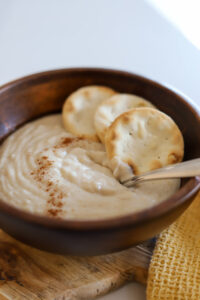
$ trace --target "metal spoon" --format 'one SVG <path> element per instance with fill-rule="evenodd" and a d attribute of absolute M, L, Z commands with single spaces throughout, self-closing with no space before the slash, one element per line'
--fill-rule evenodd
<path fill-rule="evenodd" d="M 127 187 L 131 187 L 135 184 L 139 182 L 150 180 L 159 179 L 180 178 L 187 177 L 200 176 L 200 158 L 196 159 L 195 159 L 176 164 L 165 167 L 148 172 L 138 176 L 134 176 L 122 182 L 121 183 Z"/>

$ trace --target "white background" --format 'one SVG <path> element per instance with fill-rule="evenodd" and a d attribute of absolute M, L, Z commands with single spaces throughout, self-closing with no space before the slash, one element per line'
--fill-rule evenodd
<path fill-rule="evenodd" d="M 152 5 L 159 1 L 126 0 L 33 0 L 0 0 L 0 85 L 21 76 L 36 72 L 55 68 L 89 66 L 94 67 L 110 67 L 135 72 L 172 86 L 180 90 L 200 105 L 200 52 L 196 46 L 189 41 L 179 27 L 175 27 L 176 22 L 170 23 L 161 7 L 157 9 Z M 143 286 L 131 283 L 118 291 L 101 298 L 105 300 L 145 300 L 145 290 Z M 177 16 L 180 12 L 178 5 L 174 6 L 174 0 L 172 4 L 173 17 L 178 20 Z M 182 22 L 187 30 L 191 20 L 187 16 L 187 9 L 185 10 L 186 17 L 182 18 Z"/>

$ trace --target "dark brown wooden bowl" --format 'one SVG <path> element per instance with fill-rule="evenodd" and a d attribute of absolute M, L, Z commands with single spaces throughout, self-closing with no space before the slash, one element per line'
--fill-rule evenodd
<path fill-rule="evenodd" d="M 133 93 L 143 97 L 155 104 L 158 108 L 172 117 L 178 125 L 183 134 L 185 142 L 185 160 L 200 157 L 200 112 L 188 99 L 155 82 L 140 76 L 120 71 L 100 69 L 61 69 L 32 75 L 7 84 L 0 88 L 0 142 L 21 125 L 38 117 L 60 111 L 65 98 L 72 92 L 80 87 L 93 84 L 110 86 L 120 92 Z M 175 193 L 172 197 L 153 207 L 137 213 L 130 213 L 129 215 L 102 220 L 88 221 L 76 221 L 60 220 L 28 213 L 13 207 L 0 200 L 0 227 L 9 234 L 23 242 L 41 249 L 53 252 L 80 255 L 95 255 L 122 250 L 156 235 L 177 218 L 190 204 L 200 187 L 200 178 L 193 178 L 183 182 L 181 189 Z"/>

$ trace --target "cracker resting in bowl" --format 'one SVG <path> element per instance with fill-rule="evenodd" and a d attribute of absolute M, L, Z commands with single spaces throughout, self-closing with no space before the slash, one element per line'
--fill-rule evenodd
<path fill-rule="evenodd" d="M 105 100 L 98 106 L 94 116 L 94 123 L 97 134 L 102 143 L 105 143 L 105 138 L 106 132 L 108 128 L 117 117 L 123 113 L 137 107 L 150 107 L 155 108 L 155 106 L 148 101 L 143 98 L 136 95 L 130 94 L 116 94 Z"/>
<path fill-rule="evenodd" d="M 62 116 L 63 124 L 66 130 L 70 132 L 76 136 L 98 141 L 98 139 L 94 125 L 94 113 L 98 105 L 105 99 L 110 97 L 116 93 L 115 91 L 110 88 L 103 86 L 88 86 L 81 88 L 76 91 L 69 96 L 66 100 L 63 107 Z"/>
<path fill-rule="evenodd" d="M 149 108 L 136 108 L 122 114 L 114 121 L 108 129 L 105 140 L 106 151 L 109 159 L 116 157 L 120 158 L 124 162 L 128 164 L 132 168 L 134 175 L 139 175 L 148 171 L 159 168 L 182 161 L 184 153 L 184 143 L 182 135 L 176 123 L 167 115 L 155 109 L 147 107 Z"/>

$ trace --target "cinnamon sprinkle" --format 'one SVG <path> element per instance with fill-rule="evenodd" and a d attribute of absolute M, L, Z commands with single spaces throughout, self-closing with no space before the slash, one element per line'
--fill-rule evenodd
<path fill-rule="evenodd" d="M 68 146 L 70 145 L 68 144 L 71 144 L 76 141 L 84 140 L 84 138 L 80 137 L 71 138 L 69 137 L 63 137 L 65 138 L 61 138 L 60 142 L 56 145 L 55 144 L 54 149 L 64 148 Z"/>
<path fill-rule="evenodd" d="M 60 214 L 62 214 L 62 209 L 63 205 L 62 200 L 65 196 L 63 192 L 59 190 L 57 184 L 54 182 L 48 179 L 48 173 L 50 173 L 50 169 L 53 165 L 53 161 L 49 160 L 48 156 L 46 155 L 42 155 L 41 157 L 36 160 L 37 168 L 30 173 L 37 182 L 39 183 L 39 187 L 45 190 L 48 194 L 49 195 L 47 203 L 47 211 L 49 215 L 55 217 L 59 217 Z M 68 147 L 71 144 L 76 141 L 84 140 L 84 138 L 79 137 L 81 138 L 73 137 L 75 138 L 68 137 L 64 137 L 60 139 L 60 140 L 52 149 L 53 152 L 56 153 L 56 149 Z M 50 149 L 45 147 L 44 151 L 48 151 Z"/>
<path fill-rule="evenodd" d="M 55 209 L 53 208 L 48 210 L 49 215 L 54 216 L 52 217 L 57 217 L 58 215 L 59 214 L 63 211 L 59 209 Z"/>
<path fill-rule="evenodd" d="M 53 162 L 48 159 L 48 156 L 41 156 L 41 158 L 36 160 L 37 166 L 35 170 L 30 173 L 33 177 L 39 184 L 40 188 L 42 188 L 49 194 L 49 198 L 47 202 L 47 211 L 50 216 L 54 217 L 58 217 L 62 212 L 62 207 L 63 205 L 62 200 L 64 196 L 64 193 L 60 191 L 59 190 L 55 182 L 51 182 L 53 181 L 47 179 L 49 171 L 53 164 Z"/>
<path fill-rule="evenodd" d="M 63 148 L 67 146 L 76 140 L 76 138 L 72 138 L 66 137 L 67 138 L 62 138 L 60 142 L 61 143 L 59 143 L 53 147 L 55 148 L 53 149 Z"/>

